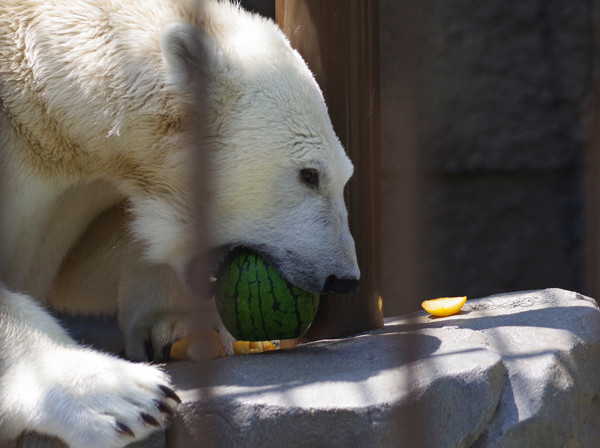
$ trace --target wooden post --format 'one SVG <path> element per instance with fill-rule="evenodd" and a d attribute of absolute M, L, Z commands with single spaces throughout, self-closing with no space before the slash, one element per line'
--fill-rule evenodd
<path fill-rule="evenodd" d="M 276 0 L 276 20 L 295 48 L 300 52 L 313 72 L 323 92 L 335 130 L 355 166 L 355 173 L 346 190 L 346 202 L 349 211 L 350 229 L 355 239 L 362 283 L 355 294 L 323 296 L 317 317 L 308 334 L 309 339 L 343 337 L 383 326 L 383 316 L 381 302 L 380 256 L 380 162 L 378 2 L 374 0 Z"/>

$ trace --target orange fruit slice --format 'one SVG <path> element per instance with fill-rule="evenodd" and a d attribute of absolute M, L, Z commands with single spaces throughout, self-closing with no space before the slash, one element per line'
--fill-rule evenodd
<path fill-rule="evenodd" d="M 179 360 L 206 361 L 226 356 L 225 351 L 220 341 L 217 331 L 205 331 L 196 333 L 185 337 L 175 342 L 172 346 L 170 352 L 171 359 Z"/>
<path fill-rule="evenodd" d="M 233 350 L 236 355 L 242 354 L 257 353 L 261 353 L 265 351 L 269 351 L 276 350 L 276 347 L 269 341 L 237 341 L 233 343 Z"/>
<path fill-rule="evenodd" d="M 422 306 L 426 311 L 435 316 L 443 317 L 452 315 L 458 313 L 466 302 L 467 298 L 465 295 L 461 297 L 447 297 L 428 300 L 422 302 Z"/>

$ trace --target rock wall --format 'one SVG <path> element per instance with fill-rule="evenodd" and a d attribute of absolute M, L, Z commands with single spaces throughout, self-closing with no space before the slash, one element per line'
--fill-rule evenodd
<path fill-rule="evenodd" d="M 448 1 L 381 0 L 380 4 L 384 244 L 383 249 L 384 301 L 387 297 L 387 316 L 413 309 L 422 298 L 450 295 L 479 296 L 497 292 L 554 286 L 585 292 L 586 226 L 584 165 L 586 105 L 597 77 L 594 30 L 597 17 L 596 1 L 533 0 L 516 4 L 499 0 L 482 2 L 472 0 Z M 411 271 L 405 278 L 399 270 Z"/>

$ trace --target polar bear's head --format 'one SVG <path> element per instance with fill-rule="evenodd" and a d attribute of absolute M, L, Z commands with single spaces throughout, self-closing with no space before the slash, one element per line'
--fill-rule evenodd
<path fill-rule="evenodd" d="M 275 266 L 288 281 L 312 292 L 349 292 L 357 286 L 359 275 L 354 242 L 349 230 L 343 195 L 344 187 L 353 173 L 353 167 L 333 130 L 321 91 L 303 60 L 273 23 L 238 11 L 233 7 L 209 10 L 201 29 L 179 23 L 169 25 L 163 30 L 161 46 L 175 89 L 188 90 L 195 53 L 200 44 L 207 54 L 208 72 L 207 131 L 213 153 L 210 175 L 212 206 L 209 223 L 213 245 L 231 247 L 241 246 L 255 250 Z"/>

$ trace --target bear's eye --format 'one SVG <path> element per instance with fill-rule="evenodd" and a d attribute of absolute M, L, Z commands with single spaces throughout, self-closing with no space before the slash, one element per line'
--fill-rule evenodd
<path fill-rule="evenodd" d="M 300 177 L 303 183 L 312 188 L 318 188 L 319 184 L 319 172 L 315 169 L 308 168 L 306 169 L 300 169 Z"/>

